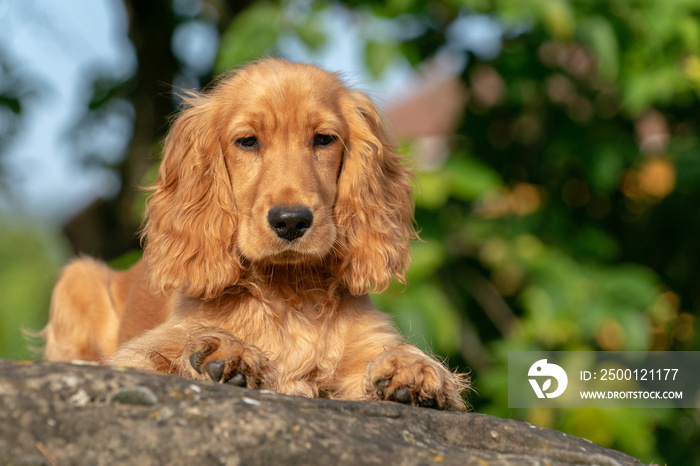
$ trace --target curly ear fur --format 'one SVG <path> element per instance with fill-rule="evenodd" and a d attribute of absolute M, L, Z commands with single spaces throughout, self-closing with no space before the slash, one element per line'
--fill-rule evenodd
<path fill-rule="evenodd" d="M 410 262 L 409 240 L 417 237 L 413 224 L 413 204 L 409 170 L 400 163 L 400 158 L 394 151 L 384 131 L 381 119 L 374 105 L 364 93 L 357 91 L 348 91 L 347 100 L 344 104 L 345 115 L 348 120 L 350 132 L 339 180 L 338 193 L 335 210 L 339 233 L 338 248 L 339 254 L 338 275 L 353 295 L 385 291 L 393 275 L 403 282 L 405 272 Z"/>
<path fill-rule="evenodd" d="M 187 296 L 213 298 L 239 279 L 241 266 L 236 253 L 234 239 L 237 223 L 230 181 L 218 135 L 220 127 L 211 97 L 194 94 L 185 98 L 185 109 L 179 115 L 165 140 L 164 155 L 159 171 L 157 182 L 147 204 L 145 215 L 147 219 L 143 232 L 145 242 L 144 257 L 150 272 L 152 286 L 159 291 L 178 289 Z"/>

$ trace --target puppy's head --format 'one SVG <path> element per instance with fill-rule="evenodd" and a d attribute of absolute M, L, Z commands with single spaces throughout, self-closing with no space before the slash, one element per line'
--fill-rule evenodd
<path fill-rule="evenodd" d="M 220 81 L 208 94 L 191 94 L 166 139 L 164 155 L 156 185 L 146 209 L 144 258 L 149 266 L 152 282 L 161 291 L 176 287 L 189 296 L 213 298 L 237 283 L 247 265 L 256 263 L 280 265 L 310 263 L 326 266 L 354 295 L 385 288 L 394 274 L 401 279 L 408 263 L 408 241 L 414 234 L 408 173 L 390 147 L 375 107 L 363 93 L 347 89 L 336 76 L 309 65 L 291 63 L 281 60 L 265 60 L 242 69 Z"/>

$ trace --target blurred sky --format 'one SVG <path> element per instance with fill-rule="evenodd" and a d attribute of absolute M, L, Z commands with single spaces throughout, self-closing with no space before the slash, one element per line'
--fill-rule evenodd
<path fill-rule="evenodd" d="M 87 168 L 81 165 L 74 155 L 75 146 L 69 135 L 71 129 L 83 112 L 90 95 L 90 79 L 97 70 L 113 75 L 128 77 L 136 65 L 134 50 L 126 35 L 128 25 L 123 3 L 119 0 L 7 0 L 0 2 L 0 43 L 13 64 L 19 67 L 20 75 L 32 77 L 39 85 L 39 95 L 28 102 L 23 113 L 25 124 L 3 160 L 10 176 L 11 196 L 0 201 L 5 209 L 53 223 L 60 223 L 100 196 L 108 195 L 118 187 L 118 180 L 109 171 L 96 167 Z M 351 27 L 346 23 L 340 27 L 329 28 L 331 38 L 329 47 L 313 59 L 329 69 L 344 72 L 351 81 L 362 82 L 367 81 L 360 52 Z M 201 40 L 217 40 L 204 28 L 193 24 L 180 37 L 181 54 L 190 54 L 194 62 L 207 47 Z M 100 140 L 91 143 L 106 146 L 113 145 L 121 152 L 119 145 L 127 143 L 130 133 L 122 128 L 114 131 L 103 131 Z M 308 52 L 293 39 L 282 46 L 284 54 L 294 59 L 309 59 Z M 405 71 L 394 70 L 385 82 L 385 89 L 396 89 L 398 81 L 405 80 Z M 341 17 L 337 21 L 350 21 Z"/>
<path fill-rule="evenodd" d="M 0 197 L 0 207 L 14 215 L 36 218 L 55 224 L 61 223 L 100 196 L 108 196 L 117 190 L 119 181 L 110 171 L 99 167 L 85 167 L 79 162 L 70 132 L 83 113 L 90 96 L 92 79 L 96 73 L 125 78 L 134 72 L 137 65 L 133 48 L 127 37 L 127 18 L 122 0 L 2 0 L 0 4 L 0 46 L 10 63 L 17 67 L 20 75 L 38 83 L 38 96 L 27 101 L 22 114 L 24 123 L 2 162 L 7 169 L 11 190 L 10 197 Z M 279 48 L 289 59 L 315 62 L 329 70 L 342 72 L 349 84 L 368 91 L 380 107 L 386 105 L 412 86 L 413 74 L 408 63 L 395 63 L 379 83 L 371 80 L 364 64 L 362 45 L 367 29 L 362 30 L 347 11 L 336 9 L 327 14 L 328 45 L 313 55 L 295 38 L 286 38 Z M 186 62 L 188 56 L 195 67 L 212 60 L 202 57 L 216 52 L 216 32 L 197 21 L 193 21 L 174 38 L 175 53 Z M 499 53 L 500 41 L 482 40 L 496 30 L 487 18 L 464 17 L 452 31 L 453 42 L 466 49 L 486 44 L 485 55 Z M 123 154 L 131 134 L 128 121 L 116 121 L 96 134 L 91 144 L 116 158 Z M 390 23 L 376 24 L 375 31 L 390 31 Z"/>
<path fill-rule="evenodd" d="M 102 170 L 84 168 L 71 156 L 74 149 L 68 133 L 80 115 L 89 96 L 85 74 L 99 68 L 129 75 L 135 65 L 135 56 L 126 36 L 127 21 L 123 5 L 117 0 L 7 0 L 0 2 L 0 42 L 11 63 L 18 68 L 20 76 L 27 76 L 38 84 L 38 95 L 28 101 L 23 110 L 24 122 L 16 139 L 2 159 L 10 175 L 11 199 L 4 199 L 4 203 L 23 214 L 34 216 L 53 222 L 63 220 L 75 210 L 114 186 L 114 178 Z"/>

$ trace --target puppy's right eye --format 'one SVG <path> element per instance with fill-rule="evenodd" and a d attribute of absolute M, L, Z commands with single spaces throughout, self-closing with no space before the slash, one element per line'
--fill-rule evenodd
<path fill-rule="evenodd" d="M 313 141 L 315 146 L 325 147 L 330 145 L 338 139 L 335 135 L 327 134 L 315 134 Z"/>
<path fill-rule="evenodd" d="M 253 149 L 258 145 L 258 141 L 256 137 L 252 136 L 250 136 L 246 137 L 240 138 L 236 140 L 237 145 L 243 149 L 244 149 L 248 150 Z"/>

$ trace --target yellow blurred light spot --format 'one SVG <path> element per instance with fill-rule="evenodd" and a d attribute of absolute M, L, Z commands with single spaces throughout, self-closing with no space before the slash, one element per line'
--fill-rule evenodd
<path fill-rule="evenodd" d="M 665 291 L 659 296 L 651 307 L 651 313 L 656 320 L 662 323 L 668 323 L 677 317 L 680 306 L 680 297 L 672 291 Z"/>
<path fill-rule="evenodd" d="M 499 218 L 507 216 L 509 213 L 509 208 L 507 195 L 507 191 L 503 192 L 496 192 L 490 193 L 483 197 L 475 207 L 475 215 L 485 218 Z"/>
<path fill-rule="evenodd" d="M 653 197 L 661 199 L 669 195 L 675 187 L 676 173 L 675 168 L 671 162 L 667 159 L 655 159 L 646 163 L 640 171 L 640 185 L 643 192 Z"/>
<path fill-rule="evenodd" d="M 694 335 L 694 316 L 687 313 L 683 313 L 679 315 L 676 328 L 673 331 L 673 336 L 675 340 L 682 342 L 686 342 L 691 341 Z"/>
<path fill-rule="evenodd" d="M 493 239 L 491 240 L 485 240 L 482 245 L 479 251 L 479 256 L 482 261 L 492 266 L 498 266 L 511 256 L 511 252 L 508 244 L 506 241 L 499 239 Z"/>
<path fill-rule="evenodd" d="M 627 172 L 623 178 L 622 186 L 622 190 L 627 198 L 637 201 L 647 201 L 660 200 L 672 193 L 675 188 L 676 178 L 676 168 L 670 160 L 663 158 L 659 158 L 646 161 L 639 169 L 634 169 Z"/>
<path fill-rule="evenodd" d="M 492 194 L 483 198 L 475 208 L 476 215 L 486 218 L 501 218 L 510 215 L 514 215 L 525 216 L 537 212 L 542 206 L 545 200 L 544 191 L 541 187 L 528 183 L 519 183 L 509 189 L 505 189 L 500 192 Z"/>
<path fill-rule="evenodd" d="M 521 268 L 516 263 L 508 263 L 493 270 L 491 279 L 494 285 L 503 296 L 513 296 L 520 288 L 524 281 L 524 274 Z"/>
<path fill-rule="evenodd" d="M 536 212 L 542 205 L 543 201 L 543 197 L 539 188 L 534 185 L 526 183 L 520 183 L 514 186 L 510 194 L 510 204 L 513 212 L 519 215 L 527 215 Z"/>
<path fill-rule="evenodd" d="M 516 238 L 515 244 L 516 249 L 521 256 L 526 259 L 532 259 L 543 252 L 544 247 L 540 239 L 533 235 L 521 235 Z"/>
<path fill-rule="evenodd" d="M 700 85 L 700 58 L 696 55 L 691 55 L 685 59 L 682 67 L 685 74 L 687 78 L 694 82 L 696 85 Z"/>
<path fill-rule="evenodd" d="M 549 33 L 556 39 L 567 41 L 573 39 L 574 23 L 574 18 L 569 3 L 562 0 L 554 0 L 543 2 L 544 14 L 544 24 Z"/>
<path fill-rule="evenodd" d="M 620 351 L 624 349 L 627 340 L 625 331 L 618 321 L 609 318 L 604 320 L 599 327 L 596 336 L 597 342 L 603 350 L 610 351 Z"/>

